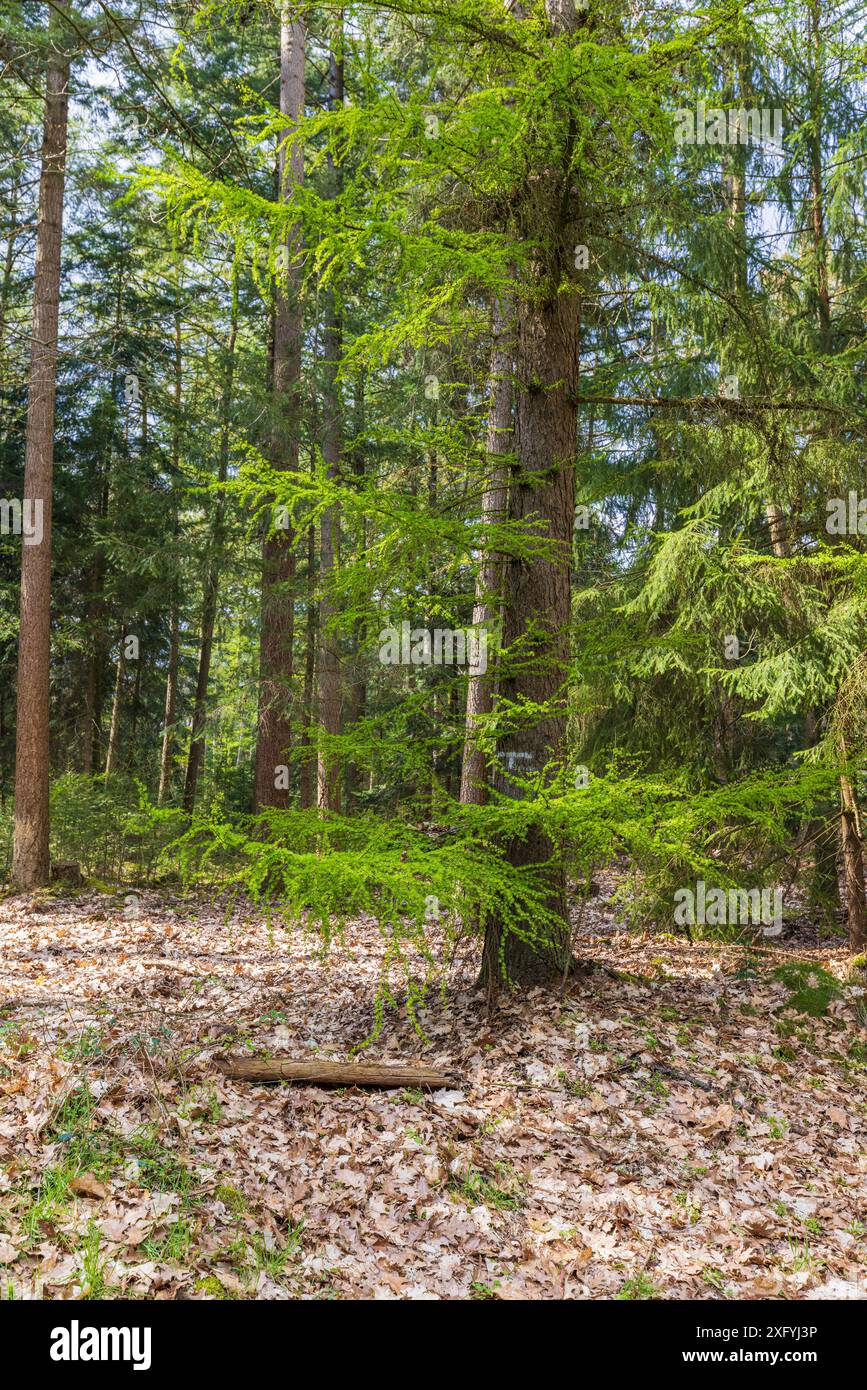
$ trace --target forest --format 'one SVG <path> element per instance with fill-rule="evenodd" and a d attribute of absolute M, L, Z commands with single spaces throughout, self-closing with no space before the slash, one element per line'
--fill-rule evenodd
<path fill-rule="evenodd" d="M 0 32 L 0 1297 L 28 1301 L 555 1300 L 724 1303 L 864 1300 L 867 1277 L 867 11 L 847 0 L 6 0 Z"/>

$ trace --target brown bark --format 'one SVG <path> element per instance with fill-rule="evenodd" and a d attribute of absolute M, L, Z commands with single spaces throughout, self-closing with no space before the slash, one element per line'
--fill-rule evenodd
<path fill-rule="evenodd" d="M 320 544 L 320 604 L 318 672 L 318 726 L 326 740 L 340 734 L 342 727 L 341 668 L 339 638 L 332 628 L 334 608 L 330 587 L 339 563 L 340 510 L 337 504 L 327 507 L 321 519 Z M 342 323 L 335 289 L 330 286 L 325 295 L 324 372 L 322 431 L 322 455 L 329 480 L 336 481 L 340 478 L 342 446 L 342 406 L 340 386 L 337 377 L 342 349 Z M 317 770 L 317 803 L 320 810 L 340 812 L 341 772 L 339 758 L 320 742 Z M 343 60 L 340 52 L 330 54 L 328 107 L 331 111 L 343 105 L 344 80 Z M 329 173 L 334 197 L 340 192 L 340 176 L 329 156 Z"/>
<path fill-rule="evenodd" d="M 840 826 L 850 950 L 855 954 L 867 948 L 867 895 L 865 891 L 864 844 L 858 804 L 852 784 L 847 774 L 840 777 L 841 804 Z"/>
<path fill-rule="evenodd" d="M 832 349 L 832 328 L 829 286 L 828 249 L 824 224 L 824 177 L 822 153 L 822 74 L 820 68 L 821 37 L 820 32 L 821 15 L 818 0 L 809 0 L 808 27 L 811 56 L 811 131 L 809 141 L 810 183 L 810 218 L 816 274 L 816 295 L 819 336 L 823 352 L 830 353 Z M 852 952 L 859 952 L 867 945 L 867 900 L 865 893 L 864 843 L 856 787 L 847 774 L 842 773 L 839 780 L 841 812 L 839 821 L 849 941 Z M 846 760 L 846 744 L 840 739 L 841 759 Z"/>
<path fill-rule="evenodd" d="M 521 775 L 546 776 L 563 761 L 566 732 L 565 683 L 568 677 L 572 553 L 580 341 L 580 301 L 574 279 L 574 246 L 579 239 L 568 211 L 573 175 L 566 160 L 562 169 L 541 170 L 527 190 L 521 212 L 529 229 L 546 228 L 516 310 L 515 381 L 517 391 L 514 452 L 517 462 L 509 488 L 509 516 L 513 521 L 536 523 L 555 547 L 554 556 L 524 561 L 511 557 L 505 565 L 503 647 L 499 700 L 520 704 L 524 700 L 546 707 L 533 726 L 516 730 L 503 741 L 501 752 L 522 754 Z M 558 924 L 541 936 L 535 922 L 498 919 L 489 923 L 485 938 L 480 982 L 492 998 L 503 976 L 520 985 L 552 984 L 564 978 L 570 962 L 570 930 L 566 912 L 564 868 L 545 832 L 537 825 L 509 845 L 508 856 L 512 866 L 542 865 L 550 890 L 547 905 Z M 553 33 L 573 32 L 579 23 L 572 0 L 546 0 L 549 27 Z M 508 791 L 510 782 L 498 772 L 495 784 Z"/>
<path fill-rule="evenodd" d="M 305 621 L 304 666 L 302 693 L 301 725 L 303 732 L 303 746 L 298 755 L 299 777 L 299 805 L 302 810 L 310 810 L 316 803 L 316 781 L 317 755 L 315 746 L 316 662 L 317 657 L 318 607 L 316 590 L 317 542 L 317 526 L 311 522 L 306 528 Z M 317 391 L 314 381 L 310 404 L 310 473 L 314 476 L 317 462 L 314 442 L 319 436 Z M 312 355 L 317 361 L 319 354 L 318 326 Z"/>
<path fill-rule="evenodd" d="M 24 491 L 25 499 L 42 501 L 42 536 L 39 544 L 22 544 L 17 711 L 15 799 L 12 875 L 16 887 L 26 890 L 49 881 L 49 689 L 53 457 L 63 208 L 68 119 L 69 60 L 63 50 L 65 34 L 60 6 L 53 11 L 48 30 L 52 50 L 47 64 L 46 89 L 33 298 L 32 349 L 28 388 Z"/>
<path fill-rule="evenodd" d="M 229 1060 L 220 1066 L 226 1077 L 239 1081 L 273 1083 L 284 1081 L 322 1085 L 376 1087 L 380 1088 L 425 1087 L 442 1088 L 452 1085 L 453 1078 L 447 1074 L 422 1065 L 405 1064 L 349 1063 L 322 1061 L 295 1061 L 280 1059 L 241 1058 Z"/>
<path fill-rule="evenodd" d="M 365 625 L 363 619 L 359 618 L 351 637 L 351 653 L 352 673 L 349 692 L 349 723 L 354 726 L 365 717 L 367 705 L 367 687 L 361 655 L 364 647 Z M 353 425 L 353 445 L 350 464 L 353 486 L 362 487 L 365 475 L 365 454 L 359 443 L 364 438 L 365 420 L 365 376 L 362 368 L 357 379 Z M 358 796 L 361 784 L 361 772 L 357 763 L 350 758 L 346 768 L 346 792 L 347 810 L 351 809 Z M 366 525 L 363 515 L 358 522 L 357 555 L 364 556 L 366 549 Z"/>
<path fill-rule="evenodd" d="M 492 319 L 493 338 L 489 384 L 489 411 L 486 450 L 488 458 L 488 474 L 482 501 L 482 526 L 504 520 L 507 513 L 508 497 L 508 470 L 504 456 L 510 452 L 512 440 L 513 388 L 512 378 L 513 362 L 508 309 L 498 302 L 494 307 Z M 468 681 L 466 705 L 466 732 L 461 774 L 460 799 L 463 803 L 484 804 L 487 797 L 487 769 L 485 756 L 476 744 L 474 732 L 480 720 L 492 711 L 494 696 L 494 674 L 490 669 L 483 674 L 471 673 Z M 502 608 L 503 558 L 489 548 L 486 553 L 477 579 L 473 626 L 491 631 Z"/>
<path fill-rule="evenodd" d="M 305 650 L 302 700 L 302 724 L 308 745 L 313 737 L 312 732 L 315 720 L 314 702 L 318 620 L 316 597 L 316 528 L 312 523 L 307 529 L 306 602 Z M 316 758 L 314 750 L 308 749 L 299 759 L 299 802 L 301 809 L 311 809 L 315 803 L 315 786 Z"/>
<path fill-rule="evenodd" d="M 867 945 L 867 891 L 865 887 L 864 842 L 860 811 L 854 786 L 847 767 L 849 753 L 844 735 L 839 733 L 837 743 L 840 760 L 845 769 L 840 776 L 840 836 L 850 949 L 854 953 L 862 951 Z"/>
<path fill-rule="evenodd" d="M 821 115 L 822 75 L 820 71 L 820 57 L 821 45 L 819 0 L 810 0 L 808 15 L 809 41 L 813 66 L 811 70 L 811 114 L 809 143 L 810 181 L 810 214 L 816 270 L 816 284 L 818 319 L 824 350 L 830 347 L 831 313 L 827 256 L 828 250 L 825 233 L 824 182 L 821 138 L 822 130 Z"/>
<path fill-rule="evenodd" d="M 275 786 L 277 767 L 283 764 L 292 739 L 288 709 L 293 671 L 295 540 L 290 529 L 270 534 L 263 540 L 258 723 L 253 807 L 288 806 L 288 789 Z M 278 286 L 274 316 L 272 465 L 278 470 L 295 471 L 298 466 L 300 423 L 300 387 L 302 324 L 300 296 L 301 284 L 301 244 L 294 229 L 286 239 L 288 266 L 285 282 Z M 280 55 L 280 111 L 287 119 L 282 134 L 286 138 L 304 114 L 305 24 L 284 2 L 281 14 Z M 303 179 L 303 153 L 298 142 L 288 151 L 282 145 L 278 161 L 278 197 L 288 203 Z"/>

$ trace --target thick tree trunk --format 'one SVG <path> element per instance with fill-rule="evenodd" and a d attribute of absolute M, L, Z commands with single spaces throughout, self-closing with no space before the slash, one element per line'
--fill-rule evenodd
<path fill-rule="evenodd" d="M 517 393 L 514 442 L 516 465 L 509 486 L 509 519 L 534 523 L 555 548 L 552 556 L 525 561 L 511 557 L 504 566 L 503 656 L 498 699 L 511 708 L 527 702 L 544 710 L 533 726 L 517 728 L 502 741 L 495 786 L 515 795 L 515 785 L 504 771 L 512 754 L 518 775 L 546 780 L 563 764 L 566 733 L 566 689 L 570 648 L 571 579 L 581 312 L 573 266 L 577 224 L 568 209 L 574 195 L 570 150 L 561 170 L 539 171 L 520 211 L 535 238 L 546 229 L 516 308 L 515 383 Z M 547 905 L 555 924 L 542 930 L 537 922 L 498 918 L 487 923 L 480 980 L 491 1000 L 504 977 L 523 987 L 562 982 L 569 967 L 571 934 L 566 909 L 564 868 L 550 840 L 539 826 L 531 826 L 524 838 L 512 841 L 507 854 L 513 867 L 539 866 L 549 885 Z M 572 0 L 545 0 L 549 27 L 555 34 L 572 33 L 580 24 Z"/>
<path fill-rule="evenodd" d="M 12 877 L 17 888 L 28 889 L 49 881 L 49 687 L 52 488 L 63 205 L 67 141 L 69 61 L 62 51 L 65 35 L 61 15 L 55 9 L 48 29 L 53 51 L 47 65 L 45 106 L 34 280 L 31 360 L 28 389 L 24 491 L 25 500 L 42 507 L 42 533 L 38 544 L 22 544 L 17 710 L 15 802 Z"/>
<path fill-rule="evenodd" d="M 509 518 L 534 523 L 554 546 L 554 554 L 527 562 L 512 557 L 505 564 L 503 642 L 499 700 L 515 708 L 526 702 L 544 710 L 531 727 L 517 728 L 501 743 L 501 755 L 518 754 L 518 775 L 546 780 L 560 767 L 565 753 L 567 680 L 570 649 L 571 579 L 575 487 L 581 310 L 574 270 L 574 246 L 580 239 L 576 220 L 572 140 L 564 134 L 563 167 L 539 170 L 525 193 L 520 215 L 537 248 L 516 308 L 515 385 L 517 391 L 514 448 L 517 463 L 509 485 Z M 504 977 L 524 987 L 562 982 L 570 965 L 570 929 L 566 910 L 564 866 L 541 827 L 531 825 L 525 838 L 512 841 L 507 854 L 513 867 L 541 866 L 549 887 L 547 905 L 555 924 L 542 932 L 537 922 L 497 918 L 487 925 L 480 979 L 491 1000 Z M 546 0 L 547 27 L 555 35 L 575 33 L 581 23 L 573 0 Z M 494 784 L 506 792 L 515 787 L 500 769 Z"/>
<path fill-rule="evenodd" d="M 191 733 L 182 805 L 189 815 L 194 809 L 198 780 L 204 756 L 204 733 L 207 715 L 207 696 L 225 538 L 225 495 L 220 491 L 216 503 L 202 607 L 200 645 Z M 227 351 L 226 373 L 222 401 L 218 475 L 218 484 L 225 484 L 228 474 L 229 450 L 238 308 L 237 281 L 233 279 L 231 320 Z"/>
<path fill-rule="evenodd" d="M 291 528 L 267 536 L 263 542 L 258 727 L 253 808 L 288 805 L 289 793 L 276 769 L 284 764 L 291 741 L 291 726 L 288 712 L 293 671 L 295 544 Z M 287 238 L 288 267 L 285 283 L 278 287 L 274 323 L 272 464 L 278 469 L 295 471 L 298 465 L 300 426 L 300 388 L 302 325 L 300 297 L 301 275 L 301 246 L 294 230 Z M 281 18 L 280 59 L 280 111 L 287 119 L 283 132 L 286 137 L 304 114 L 305 25 L 284 3 Z M 290 154 L 282 146 L 278 163 L 278 196 L 288 203 L 303 179 L 303 154 L 299 144 L 294 144 Z"/>
<path fill-rule="evenodd" d="M 489 470 L 482 501 L 482 520 L 484 526 L 501 521 L 506 517 L 508 500 L 508 469 L 504 456 L 510 452 L 512 443 L 513 387 L 513 350 L 511 342 L 510 308 L 499 302 L 494 306 L 492 321 L 493 338 L 489 386 L 489 411 L 486 450 L 489 462 Z M 479 721 L 493 709 L 495 675 L 490 669 L 484 673 L 471 673 L 468 681 L 466 705 L 466 732 L 461 775 L 460 798 L 463 803 L 484 804 L 487 796 L 487 768 L 485 756 L 476 744 L 475 731 Z M 477 579 L 473 626 L 491 631 L 502 608 L 503 558 L 488 548 Z"/>
<path fill-rule="evenodd" d="M 810 222 L 815 270 L 815 286 L 819 337 L 823 353 L 830 354 L 833 348 L 831 309 L 829 289 L 828 245 L 825 233 L 824 174 L 822 153 L 823 113 L 822 101 L 823 79 L 821 68 L 821 12 L 819 0 L 810 0 L 808 15 L 809 44 L 811 63 L 811 84 L 809 156 L 810 168 Z M 865 900 L 864 842 L 856 788 L 848 775 L 842 774 L 839 779 L 841 807 L 840 836 L 850 948 L 857 953 L 867 947 L 867 904 Z M 841 757 L 846 758 L 845 742 L 841 739 Z"/>
<path fill-rule="evenodd" d="M 326 740 L 341 734 L 342 718 L 341 666 L 339 640 L 331 625 L 334 614 L 331 586 L 339 561 L 340 510 L 336 504 L 327 508 L 322 517 L 320 536 L 320 598 L 318 676 L 318 727 Z M 337 377 L 342 349 L 342 326 L 336 291 L 331 287 L 325 294 L 324 379 L 321 449 L 329 480 L 335 481 L 340 477 L 342 444 L 342 408 L 341 391 Z M 331 750 L 320 742 L 317 766 L 317 803 L 320 810 L 338 812 L 340 807 L 341 773 L 339 760 Z M 328 109 L 338 110 L 343 104 L 344 76 L 342 55 L 330 53 Z M 339 175 L 332 163 L 329 171 L 334 197 L 339 193 Z"/>
<path fill-rule="evenodd" d="M 574 469 L 578 351 L 578 299 L 551 294 L 546 300 L 522 304 L 518 314 L 517 374 L 518 388 L 515 436 L 518 471 L 511 481 L 509 505 L 510 519 L 542 521 L 545 535 L 558 545 L 558 559 L 512 560 L 506 565 L 503 643 L 506 667 L 501 679 L 501 699 L 545 706 L 545 713 L 533 726 L 520 729 L 504 740 L 501 751 L 504 759 L 517 753 L 516 769 L 521 777 L 543 775 L 546 767 L 562 762 L 566 730 L 565 684 L 569 657 L 571 543 L 574 508 Z M 526 985 L 561 980 L 569 964 L 570 946 L 563 867 L 554 862 L 545 871 L 550 883 L 549 908 L 563 923 L 545 942 L 530 942 L 509 927 L 533 936 L 534 923 L 498 922 L 490 925 L 486 937 L 481 980 L 489 992 L 495 989 L 503 970 L 510 981 Z M 508 859 L 516 867 L 546 863 L 554 850 L 549 838 L 538 828 L 531 828 L 526 837 L 511 844 Z M 498 771 L 495 786 L 508 791 L 510 780 Z M 520 640 L 518 661 L 509 650 Z"/>

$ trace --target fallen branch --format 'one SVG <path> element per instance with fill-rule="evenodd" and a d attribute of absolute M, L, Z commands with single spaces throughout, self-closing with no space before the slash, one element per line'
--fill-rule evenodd
<path fill-rule="evenodd" d="M 213 975 L 213 970 L 203 969 L 195 964 L 168 958 L 159 958 L 137 957 L 137 963 L 148 968 L 157 968 L 187 975 L 199 979 L 206 979 Z"/>
<path fill-rule="evenodd" d="M 681 1083 L 690 1084 L 708 1092 L 713 1090 L 712 1084 L 693 1076 L 686 1072 L 663 1063 L 644 1063 L 643 1065 L 653 1073 L 667 1077 Z M 635 1059 L 639 1054 L 634 1053 L 616 1069 L 619 1073 L 635 1071 L 639 1064 Z"/>
<path fill-rule="evenodd" d="M 298 1061 L 283 1059 L 267 1059 L 245 1058 L 216 1063 L 228 1079 L 252 1082 L 276 1083 L 281 1081 L 338 1086 L 362 1086 L 387 1088 L 416 1087 L 442 1088 L 452 1085 L 452 1079 L 448 1075 L 427 1067 L 409 1064 L 333 1062 L 328 1060 Z"/>

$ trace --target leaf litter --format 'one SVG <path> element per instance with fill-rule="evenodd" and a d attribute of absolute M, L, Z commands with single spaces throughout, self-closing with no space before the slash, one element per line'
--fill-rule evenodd
<path fill-rule="evenodd" d="M 850 978 L 841 945 L 795 940 L 766 949 L 619 931 L 601 896 L 582 916 L 575 949 L 585 968 L 559 993 L 505 993 L 492 1017 L 483 1010 L 468 959 L 452 967 L 447 988 L 419 1010 L 423 1038 L 400 1008 L 386 1008 L 383 1030 L 362 1054 L 366 1060 L 424 1062 L 455 1076 L 452 1089 L 361 1092 L 232 1082 L 218 1068 L 228 1055 L 347 1059 L 367 1038 L 386 945 L 370 919 L 353 921 L 325 956 L 314 935 L 280 928 L 252 910 L 144 891 L 132 921 L 117 897 L 84 893 L 74 899 L 10 897 L 0 907 L 0 1290 L 5 1298 L 709 1299 L 860 1299 L 867 1296 L 865 988 Z"/>

